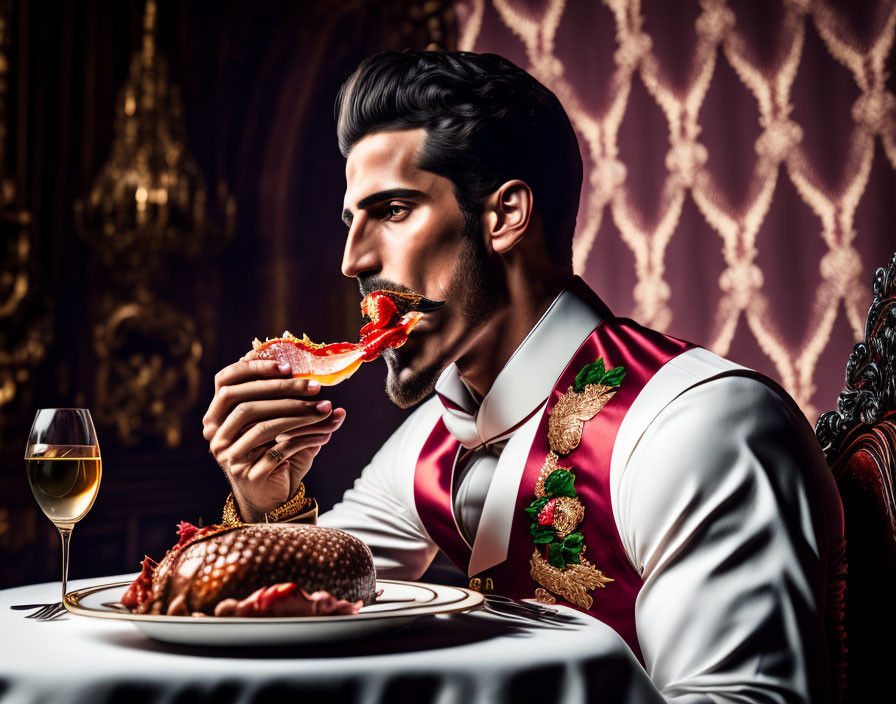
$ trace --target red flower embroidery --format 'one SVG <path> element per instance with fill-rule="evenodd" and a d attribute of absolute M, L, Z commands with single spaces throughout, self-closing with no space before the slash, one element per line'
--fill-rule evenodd
<path fill-rule="evenodd" d="M 538 523 L 543 526 L 553 525 L 555 507 L 557 502 L 557 498 L 551 498 L 545 505 L 539 513 L 537 517 Z"/>

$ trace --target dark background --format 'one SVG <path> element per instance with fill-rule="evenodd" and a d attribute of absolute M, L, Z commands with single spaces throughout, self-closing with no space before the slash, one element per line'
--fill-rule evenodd
<path fill-rule="evenodd" d="M 36 328 L 46 348 L 42 358 L 21 363 L 13 398 L 0 407 L 0 587 L 59 578 L 59 535 L 37 507 L 27 486 L 22 458 L 35 407 L 85 406 L 92 409 L 103 456 L 103 479 L 96 504 L 73 532 L 70 574 L 71 578 L 136 570 L 145 552 L 158 558 L 173 541 L 177 521 L 218 521 L 228 487 L 201 434 L 201 418 L 213 394 L 213 374 L 249 350 L 254 337 L 274 336 L 286 328 L 317 340 L 338 341 L 358 334 L 360 297 L 356 284 L 339 273 L 345 229 L 340 219 L 344 189 L 344 163 L 335 139 L 333 105 L 337 89 L 364 57 L 388 48 L 422 47 L 451 40 L 452 14 L 439 3 L 354 2 L 158 2 L 158 52 L 168 60 L 171 82 L 181 87 L 187 144 L 214 196 L 216 184 L 225 183 L 237 206 L 236 231 L 226 239 L 219 204 L 210 197 L 208 218 L 222 226 L 207 248 L 194 257 L 167 256 L 148 277 L 152 303 L 193 319 L 202 348 L 195 401 L 177 420 L 181 438 L 172 446 L 150 422 L 123 438 L 117 426 L 121 414 L 149 418 L 148 409 L 130 408 L 100 414 L 96 333 L 117 306 L 137 298 L 135 286 L 119 283 L 94 246 L 77 234 L 72 203 L 88 192 L 110 150 L 117 95 L 128 76 L 131 55 L 140 48 L 143 1 L 102 2 L 57 3 L 14 1 L 0 6 L 9 16 L 6 173 L 16 185 L 16 201 L 6 208 L 12 215 L 31 214 L 26 236 L 32 245 L 24 265 L 6 251 L 8 269 L 27 272 L 27 294 L 12 315 L 0 319 L 4 350 L 13 354 Z M 326 395 L 348 410 L 343 430 L 318 456 L 309 489 L 325 510 L 333 504 L 404 415 L 383 395 L 384 366 L 372 363 Z M 178 333 L 164 328 L 145 341 L 164 368 L 181 369 L 186 361 L 167 352 L 165 342 Z M 191 394 L 183 378 L 162 401 L 176 408 Z M 6 250 L 22 229 L 10 214 L 3 235 Z M 176 317 L 161 324 L 166 328 L 185 322 Z"/>

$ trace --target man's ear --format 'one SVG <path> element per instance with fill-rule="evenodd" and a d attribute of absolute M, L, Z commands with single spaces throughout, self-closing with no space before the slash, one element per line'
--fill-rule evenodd
<path fill-rule="evenodd" d="M 485 210 L 486 235 L 490 242 L 490 248 L 498 254 L 505 254 L 518 244 L 527 231 L 534 204 L 531 188 L 523 181 L 516 179 L 504 183 L 486 199 Z"/>

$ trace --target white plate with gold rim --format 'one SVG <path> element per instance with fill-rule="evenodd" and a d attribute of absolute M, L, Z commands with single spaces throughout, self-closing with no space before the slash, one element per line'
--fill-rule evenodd
<path fill-rule="evenodd" d="M 131 622 L 146 635 L 160 641 L 182 644 L 208 646 L 252 646 L 297 645 L 360 639 L 375 633 L 396 629 L 422 616 L 457 613 L 479 608 L 483 602 L 483 594 L 459 587 L 393 580 L 376 580 L 377 591 L 382 590 L 376 603 L 363 607 L 358 614 L 302 617 L 202 617 L 135 614 L 128 611 L 118 602 L 131 582 L 127 581 L 89 587 L 68 593 L 65 598 L 66 609 L 74 615 Z"/>

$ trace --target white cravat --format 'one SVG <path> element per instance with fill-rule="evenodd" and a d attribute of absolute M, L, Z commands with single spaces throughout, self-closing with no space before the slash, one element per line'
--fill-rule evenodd
<path fill-rule="evenodd" d="M 480 404 L 466 386 L 456 366 L 452 364 L 442 374 L 436 384 L 436 393 L 443 406 L 442 417 L 447 429 L 470 452 L 463 454 L 455 469 L 452 504 L 456 520 L 468 544 L 473 545 L 493 479 L 502 453 L 510 440 L 523 425 L 542 409 L 554 385 L 571 357 L 601 320 L 601 316 L 567 288 L 561 292 L 516 350 Z"/>
<path fill-rule="evenodd" d="M 474 544 L 488 491 L 498 465 L 498 461 L 507 441 L 507 440 L 484 446 L 471 451 L 472 456 L 460 461 L 455 469 L 456 474 L 452 504 L 455 515 L 466 540 L 470 545 Z"/>

